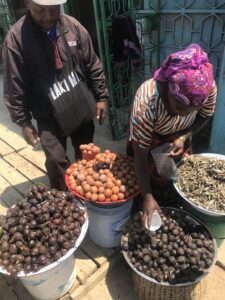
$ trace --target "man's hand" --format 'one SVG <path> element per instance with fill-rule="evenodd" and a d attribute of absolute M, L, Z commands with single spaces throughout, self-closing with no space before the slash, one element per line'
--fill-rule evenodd
<path fill-rule="evenodd" d="M 102 101 L 103 102 L 97 102 L 96 106 L 97 110 L 96 113 L 96 117 L 99 122 L 100 125 L 103 124 L 104 121 L 106 117 L 107 107 L 107 103 Z"/>
<path fill-rule="evenodd" d="M 142 219 L 144 224 L 145 224 L 147 218 L 147 226 L 150 227 L 151 223 L 151 221 L 152 215 L 155 210 L 159 212 L 160 212 L 160 208 L 157 202 L 153 196 L 152 194 L 146 194 L 143 201 L 143 215 Z"/>
<path fill-rule="evenodd" d="M 31 124 L 23 127 L 22 128 L 22 133 L 25 140 L 28 144 L 33 146 L 34 148 L 39 140 L 39 138 L 35 127 Z"/>
<path fill-rule="evenodd" d="M 178 138 L 174 140 L 172 144 L 172 149 L 169 154 L 171 157 L 175 157 L 180 156 L 184 153 L 185 149 L 185 142 L 182 138 Z"/>

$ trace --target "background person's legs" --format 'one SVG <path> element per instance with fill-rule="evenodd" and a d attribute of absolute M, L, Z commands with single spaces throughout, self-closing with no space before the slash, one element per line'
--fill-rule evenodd
<path fill-rule="evenodd" d="M 61 131 L 57 124 L 55 120 L 50 118 L 50 119 L 43 122 L 38 121 L 38 132 L 43 149 L 45 153 L 46 159 L 45 163 L 48 175 L 50 182 L 51 188 L 55 188 L 59 190 L 63 190 L 63 191 L 67 190 L 64 177 L 65 175 L 65 171 L 70 164 L 69 160 L 66 154 L 66 137 L 62 135 Z"/>

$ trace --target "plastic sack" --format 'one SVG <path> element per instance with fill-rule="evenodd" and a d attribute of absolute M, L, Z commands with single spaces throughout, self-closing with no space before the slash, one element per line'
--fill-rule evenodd
<path fill-rule="evenodd" d="M 173 159 L 168 156 L 169 151 L 170 153 L 171 147 L 170 143 L 166 143 L 162 145 L 161 145 L 158 147 L 154 148 L 151 152 L 152 155 L 159 175 L 164 178 L 168 180 L 177 181 L 178 179 L 179 173 L 175 163 Z"/>

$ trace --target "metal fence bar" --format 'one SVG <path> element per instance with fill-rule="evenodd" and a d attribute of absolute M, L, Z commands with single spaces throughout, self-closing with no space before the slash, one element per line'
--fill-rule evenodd
<path fill-rule="evenodd" d="M 224 120 L 225 112 L 225 96 L 224 98 L 225 92 L 225 50 L 224 50 L 222 63 L 219 81 L 218 86 L 218 90 L 217 105 L 212 126 L 210 142 L 210 152 L 212 153 L 216 153 L 225 154 L 225 124 Z"/>

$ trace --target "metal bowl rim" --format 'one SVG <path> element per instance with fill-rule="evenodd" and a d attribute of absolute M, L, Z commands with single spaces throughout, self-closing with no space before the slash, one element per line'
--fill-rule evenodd
<path fill-rule="evenodd" d="M 178 193 L 182 198 L 182 199 L 186 201 L 192 206 L 198 210 L 198 211 L 211 216 L 218 217 L 225 217 L 225 213 L 213 212 L 204 208 L 201 206 L 199 206 L 194 203 L 185 196 L 178 187 L 177 184 L 177 182 L 173 182 L 174 187 Z M 214 157 L 216 158 L 225 160 L 225 155 L 212 153 L 202 153 L 198 154 L 193 154 L 189 156 L 198 156 L 209 157 Z M 177 165 L 178 166 L 182 164 L 185 160 L 181 160 Z"/>

